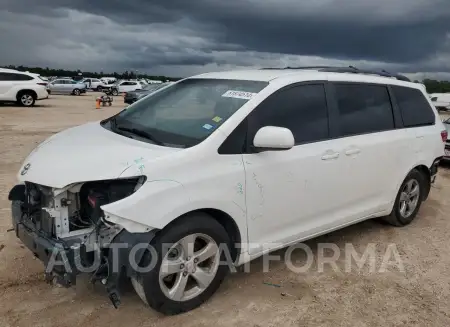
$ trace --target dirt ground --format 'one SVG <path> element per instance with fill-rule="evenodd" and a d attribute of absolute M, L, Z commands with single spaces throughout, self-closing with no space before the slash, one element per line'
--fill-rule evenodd
<path fill-rule="evenodd" d="M 341 256 L 337 263 L 340 271 L 327 266 L 320 272 L 314 264 L 308 273 L 292 273 L 283 262 L 271 264 L 269 273 L 263 273 L 261 259 L 251 263 L 251 273 L 240 272 L 230 275 L 212 299 L 196 310 L 180 316 L 164 317 L 146 307 L 131 290 L 124 294 L 120 308 L 114 309 L 100 286 L 93 286 L 82 277 L 75 288 L 66 289 L 44 283 L 43 267 L 8 229 L 11 228 L 10 219 L 11 212 L 7 194 L 16 181 L 16 174 L 23 160 L 37 144 L 54 133 L 71 126 L 107 117 L 124 108 L 123 100 L 116 96 L 114 106 L 96 110 L 94 101 L 96 93 L 89 93 L 82 96 L 52 96 L 35 107 L 26 109 L 12 106 L 0 106 L 0 327 L 99 326 L 121 327 L 170 326 L 198 327 L 205 326 L 355 326 L 450 326 L 450 257 L 447 252 L 450 247 L 450 238 L 447 234 L 450 230 L 450 170 L 444 166 L 440 170 L 437 182 L 414 223 L 404 228 L 395 228 L 368 221 L 307 242 L 317 256 L 318 243 L 335 243 L 344 254 L 346 243 L 350 243 L 362 254 L 368 243 L 375 243 L 377 250 L 376 263 L 379 268 L 388 243 L 395 244 L 404 266 L 403 273 L 398 265 L 389 266 L 386 272 L 371 272 L 365 267 L 359 269 L 354 262 L 350 273 L 344 272 L 345 256 Z M 304 255 L 294 252 L 293 258 L 302 262 Z M 282 256 L 286 251 L 278 251 Z"/>

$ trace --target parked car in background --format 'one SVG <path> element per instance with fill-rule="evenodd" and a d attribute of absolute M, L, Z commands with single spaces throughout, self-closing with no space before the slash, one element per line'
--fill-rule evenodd
<path fill-rule="evenodd" d="M 139 79 L 138 81 L 143 85 L 147 85 L 149 83 L 144 79 Z"/>
<path fill-rule="evenodd" d="M 449 161 L 450 159 L 450 118 L 447 118 L 443 120 L 443 123 L 447 131 L 447 137 L 445 145 L 445 151 L 444 160 Z"/>
<path fill-rule="evenodd" d="M 160 84 L 149 84 L 145 85 L 142 89 L 134 90 L 135 91 L 126 92 L 124 96 L 124 103 L 129 104 L 131 104 L 144 97 L 162 88 L 171 84 L 173 83 L 162 83 Z"/>
<path fill-rule="evenodd" d="M 65 94 L 80 95 L 84 93 L 86 93 L 86 85 L 83 83 L 78 82 L 70 79 L 57 79 L 47 84 L 47 88 L 49 93 L 58 94 Z"/>
<path fill-rule="evenodd" d="M 105 83 L 103 84 L 109 85 L 113 84 L 118 81 L 117 80 L 117 79 L 113 77 L 103 77 L 99 79 Z"/>
<path fill-rule="evenodd" d="M 155 84 L 164 83 L 160 80 L 152 80 L 148 79 L 147 82 L 149 84 Z"/>
<path fill-rule="evenodd" d="M 96 90 L 94 91 L 102 92 L 105 85 L 105 84 L 102 80 L 94 78 L 86 78 L 82 80 L 79 82 L 85 84 L 87 89 Z"/>
<path fill-rule="evenodd" d="M 439 111 L 445 111 L 450 110 L 450 93 L 433 93 L 429 95 L 433 104 L 437 109 Z"/>
<path fill-rule="evenodd" d="M 20 105 L 28 107 L 33 106 L 36 100 L 39 100 L 48 98 L 48 93 L 46 89 L 47 82 L 41 79 L 38 75 L 29 73 L 21 72 L 16 70 L 0 68 L 0 102 L 15 102 Z"/>
<path fill-rule="evenodd" d="M 115 84 L 108 86 L 107 87 L 112 95 L 118 95 L 119 93 L 123 93 L 133 91 L 139 89 L 143 89 L 144 85 L 142 85 L 144 84 L 137 81 L 133 81 L 125 80 L 124 81 L 120 81 Z"/>

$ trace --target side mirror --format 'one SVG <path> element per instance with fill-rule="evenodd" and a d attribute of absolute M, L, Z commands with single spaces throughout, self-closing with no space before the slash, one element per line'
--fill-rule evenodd
<path fill-rule="evenodd" d="M 259 129 L 254 138 L 253 143 L 254 148 L 258 151 L 275 151 L 286 150 L 291 149 L 295 145 L 295 141 L 294 137 L 292 133 L 289 129 L 281 127 L 270 126 L 266 126 Z"/>

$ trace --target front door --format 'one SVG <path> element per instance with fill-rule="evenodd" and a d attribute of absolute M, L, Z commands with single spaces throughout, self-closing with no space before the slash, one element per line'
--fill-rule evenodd
<path fill-rule="evenodd" d="M 251 144 L 258 129 L 265 126 L 276 126 L 289 128 L 293 133 L 296 144 L 292 149 L 284 151 L 268 151 L 257 153 L 247 153 L 243 155 L 246 174 L 246 192 L 249 246 L 249 254 L 255 254 L 269 248 L 276 248 L 322 230 L 336 220 L 334 210 L 341 205 L 340 188 L 346 177 L 341 174 L 342 161 L 334 146 L 334 140 L 330 139 L 328 112 L 324 84 L 302 84 L 288 87 L 276 92 L 256 108 L 249 116 L 249 140 Z"/>

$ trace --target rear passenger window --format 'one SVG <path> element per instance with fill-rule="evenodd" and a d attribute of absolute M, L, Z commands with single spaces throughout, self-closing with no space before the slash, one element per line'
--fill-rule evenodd
<path fill-rule="evenodd" d="M 379 85 L 349 84 L 336 84 L 335 86 L 339 117 L 339 122 L 340 131 L 339 136 L 346 136 L 383 131 L 394 129 L 394 120 L 392 107 L 389 94 L 387 87 Z"/>
<path fill-rule="evenodd" d="M 22 81 L 33 80 L 33 77 L 29 76 L 29 75 L 13 73 L 0 73 L 0 80 L 3 81 Z"/>
<path fill-rule="evenodd" d="M 256 123 L 253 133 L 254 136 L 258 129 L 265 126 L 271 126 L 284 127 L 290 129 L 294 136 L 296 144 L 299 144 L 323 140 L 329 138 L 328 117 L 327 105 L 324 86 L 320 84 L 312 85 L 301 85 L 288 88 L 277 92 L 271 96 L 255 109 L 250 115 L 252 122 Z"/>
<path fill-rule="evenodd" d="M 397 86 L 391 86 L 397 103 L 400 109 L 401 115 L 405 127 L 410 127 L 431 125 L 435 124 L 435 115 L 427 100 L 421 91 L 417 89 Z"/>

